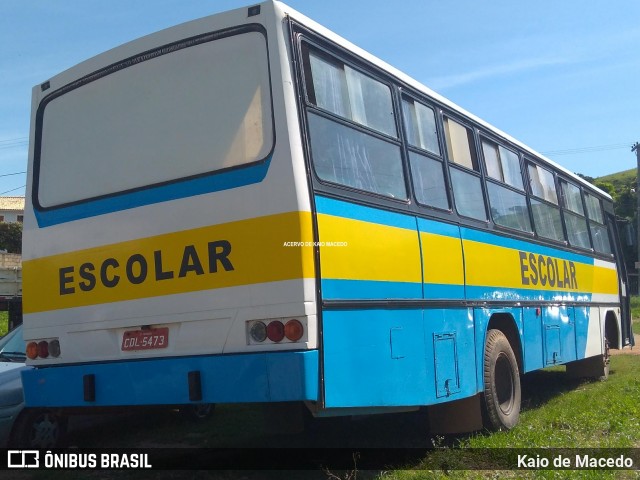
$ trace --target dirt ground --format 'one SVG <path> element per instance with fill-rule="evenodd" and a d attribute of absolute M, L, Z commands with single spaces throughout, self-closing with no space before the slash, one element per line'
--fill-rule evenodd
<path fill-rule="evenodd" d="M 622 350 L 618 350 L 612 349 L 610 351 L 611 355 L 621 355 L 625 354 L 634 355 L 640 355 L 640 335 L 636 334 L 634 334 L 635 342 L 635 346 L 631 348 L 626 348 Z"/>

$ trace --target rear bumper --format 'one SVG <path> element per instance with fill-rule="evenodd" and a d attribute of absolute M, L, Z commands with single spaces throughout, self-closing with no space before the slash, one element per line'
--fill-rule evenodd
<path fill-rule="evenodd" d="M 244 403 L 253 402 L 316 401 L 318 397 L 318 350 L 307 351 L 185 357 L 49 367 L 27 370 L 22 373 L 26 406 L 33 407 L 118 406 L 131 405 L 176 405 L 202 402 L 209 403 Z M 199 372 L 201 397 L 195 401 L 192 386 L 190 400 L 189 372 Z M 87 383 L 96 385 L 93 389 L 95 400 L 87 400 Z"/>

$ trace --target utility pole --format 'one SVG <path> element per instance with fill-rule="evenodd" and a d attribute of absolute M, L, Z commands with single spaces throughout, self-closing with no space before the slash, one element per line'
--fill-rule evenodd
<path fill-rule="evenodd" d="M 637 208 L 636 212 L 637 220 L 637 245 L 636 243 L 637 255 L 636 270 L 638 274 L 637 278 L 638 286 L 638 294 L 640 294 L 640 143 L 637 142 L 632 146 L 631 151 L 636 153 L 637 161 L 637 173 L 636 190 Z"/>

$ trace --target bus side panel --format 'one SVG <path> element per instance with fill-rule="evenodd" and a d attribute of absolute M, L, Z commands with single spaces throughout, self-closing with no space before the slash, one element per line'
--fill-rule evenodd
<path fill-rule="evenodd" d="M 384 211 L 316 195 L 316 202 L 320 248 L 320 262 L 322 295 L 324 300 L 415 299 L 421 299 L 423 295 L 420 250 L 415 217 Z"/>
<path fill-rule="evenodd" d="M 424 298 L 432 300 L 443 300 L 448 299 L 463 300 L 465 296 L 464 275 L 464 261 L 462 253 L 462 246 L 460 236 L 460 227 L 446 223 L 418 218 L 417 222 L 419 231 L 423 266 L 424 290 Z"/>
<path fill-rule="evenodd" d="M 346 310 L 325 310 L 323 314 L 325 395 L 326 407 L 382 407 L 428 405 L 469 397 L 476 393 L 473 319 L 469 309 L 384 309 Z"/>
<path fill-rule="evenodd" d="M 320 259 L 322 302 L 343 302 L 324 306 L 323 315 L 325 407 L 374 407 L 427 405 L 470 396 L 476 393 L 473 319 L 469 309 L 424 309 L 409 305 L 406 301 L 464 299 L 464 274 L 459 227 L 337 200 L 316 195 Z M 371 301 L 385 300 L 385 305 L 378 308 Z"/>
<path fill-rule="evenodd" d="M 576 360 L 576 333 L 573 307 L 563 306 L 548 306 L 542 310 L 543 322 L 543 337 L 545 366 L 565 363 Z"/>
<path fill-rule="evenodd" d="M 542 329 L 542 320 L 541 309 L 538 307 L 524 307 L 523 309 L 523 373 L 533 371 L 544 367 Z"/>

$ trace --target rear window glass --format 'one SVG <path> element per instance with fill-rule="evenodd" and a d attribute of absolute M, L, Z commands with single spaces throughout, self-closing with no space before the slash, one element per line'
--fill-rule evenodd
<path fill-rule="evenodd" d="M 250 31 L 186 46 L 165 53 L 166 48 L 156 50 L 125 67 L 69 90 L 42 103 L 37 133 L 41 141 L 41 148 L 36 154 L 36 167 L 40 173 L 37 198 L 41 207 L 53 207 L 209 173 L 262 160 L 270 153 L 273 143 L 273 127 L 266 39 L 261 32 Z"/>

